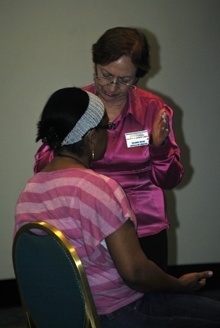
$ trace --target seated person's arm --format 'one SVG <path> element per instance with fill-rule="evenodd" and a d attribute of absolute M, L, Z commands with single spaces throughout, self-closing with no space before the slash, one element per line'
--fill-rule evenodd
<path fill-rule="evenodd" d="M 116 267 L 120 275 L 124 281 L 129 287 L 138 291 L 145 292 L 167 291 L 171 292 L 184 291 L 190 291 L 198 289 L 205 285 L 206 278 L 211 277 L 212 272 L 208 271 L 199 273 L 192 273 L 184 275 L 179 278 L 176 278 L 165 273 L 155 264 L 146 257 L 141 248 L 133 224 L 130 220 L 127 220 L 117 231 L 107 237 L 106 240 L 107 246 Z"/>

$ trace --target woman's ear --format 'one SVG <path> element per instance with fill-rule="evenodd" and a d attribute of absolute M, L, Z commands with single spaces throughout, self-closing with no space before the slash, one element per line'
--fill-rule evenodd
<path fill-rule="evenodd" d="M 134 85 L 138 85 L 137 84 L 139 80 L 140 79 L 136 77 L 134 83 Z"/>
<path fill-rule="evenodd" d="M 97 136 L 97 132 L 96 129 L 93 129 L 89 132 L 88 137 L 88 141 L 90 146 L 94 147 L 96 140 Z"/>

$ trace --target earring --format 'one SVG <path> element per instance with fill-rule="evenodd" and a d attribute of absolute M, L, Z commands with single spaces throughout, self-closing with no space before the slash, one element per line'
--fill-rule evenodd
<path fill-rule="evenodd" d="M 93 83 L 95 95 L 98 95 L 98 92 L 96 86 L 96 82 L 94 81 Z"/>
<path fill-rule="evenodd" d="M 92 150 L 92 160 L 94 160 L 95 156 L 94 150 Z"/>
<path fill-rule="evenodd" d="M 131 91 L 132 93 L 133 91 L 134 97 L 134 101 L 136 105 L 137 103 L 137 97 L 138 99 L 137 94 L 137 87 L 134 85 L 133 84 Z"/>

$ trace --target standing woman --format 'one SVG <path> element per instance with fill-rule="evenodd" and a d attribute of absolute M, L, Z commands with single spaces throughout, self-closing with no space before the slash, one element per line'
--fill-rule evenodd
<path fill-rule="evenodd" d="M 128 196 L 132 208 L 136 215 L 138 224 L 138 234 L 142 248 L 147 256 L 165 270 L 167 265 L 167 239 L 166 230 L 169 225 L 166 213 L 163 189 L 172 189 L 181 181 L 183 174 L 183 168 L 180 162 L 180 151 L 175 141 L 172 126 L 173 111 L 161 99 L 149 92 L 136 87 L 138 80 L 147 74 L 150 68 L 149 57 L 149 46 L 143 33 L 135 29 L 119 27 L 106 31 L 92 47 L 94 70 L 94 84 L 85 89 L 97 94 L 103 101 L 109 118 L 115 125 L 115 129 L 110 131 L 107 150 L 103 159 L 92 164 L 93 169 L 118 181 Z"/>
<path fill-rule="evenodd" d="M 142 32 L 134 28 L 116 27 L 106 31 L 92 47 L 92 51 L 94 67 L 94 83 L 83 89 L 98 95 L 104 103 L 112 128 L 108 133 L 108 146 L 104 158 L 91 164 L 93 169 L 116 180 L 123 188 L 136 215 L 138 226 L 138 234 L 141 246 L 146 256 L 160 266 L 163 270 L 167 270 L 167 235 L 166 231 L 169 226 L 167 215 L 163 189 L 171 189 L 178 185 L 183 175 L 183 168 L 180 162 L 180 150 L 175 141 L 172 125 L 173 110 L 157 96 L 147 91 L 137 87 L 138 80 L 147 74 L 150 68 L 149 47 L 146 37 Z M 36 155 L 35 172 L 40 170 L 53 156 L 43 145 Z"/>

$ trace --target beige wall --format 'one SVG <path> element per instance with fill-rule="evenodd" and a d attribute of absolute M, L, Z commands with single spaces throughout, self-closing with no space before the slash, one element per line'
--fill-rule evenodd
<path fill-rule="evenodd" d="M 169 234 L 170 242 L 170 264 L 187 264 L 219 262 L 220 241 L 219 237 L 220 223 L 219 177 L 220 159 L 219 141 L 220 103 L 219 93 L 220 77 L 220 43 L 219 39 L 220 21 L 220 0 L 214 0 L 121 0 L 18 0 L 0 0 L 0 74 L 1 78 L 0 89 L 0 135 L 1 151 L 0 170 L 1 174 L 0 187 L 0 279 L 14 278 L 11 260 L 11 251 L 15 204 L 19 194 L 27 181 L 32 175 L 33 157 L 38 145 L 34 141 L 36 134 L 36 124 L 43 106 L 49 95 L 58 88 L 72 85 L 81 86 L 92 82 L 91 44 L 108 28 L 121 25 L 141 28 L 148 34 L 152 49 L 152 72 L 148 78 L 141 82 L 141 86 L 146 87 L 161 95 L 174 109 L 176 137 L 182 149 L 182 160 L 186 170 L 184 182 L 175 190 L 167 192 L 168 204 L 171 226 Z"/>

